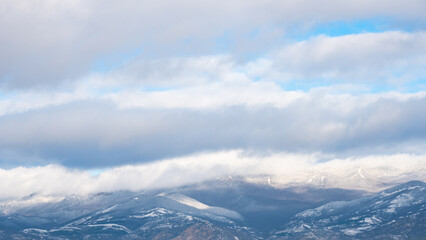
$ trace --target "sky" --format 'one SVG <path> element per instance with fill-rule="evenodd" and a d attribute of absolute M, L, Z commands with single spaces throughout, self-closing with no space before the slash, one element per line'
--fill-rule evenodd
<path fill-rule="evenodd" d="M 386 0 L 299 0 L 172 1 L 52 0 L 0 0 L 0 146 L 0 191 L 8 193 L 1 198 L 18 198 L 32 193 L 63 194 L 96 192 L 102 190 L 141 189 L 182 185 L 230 175 L 290 174 L 286 169 L 312 168 L 336 161 L 348 163 L 348 169 L 356 162 L 370 165 L 403 169 L 408 160 L 426 166 L 426 2 L 422 0 L 392 1 Z M 58 183 L 49 188 L 53 180 Z"/>

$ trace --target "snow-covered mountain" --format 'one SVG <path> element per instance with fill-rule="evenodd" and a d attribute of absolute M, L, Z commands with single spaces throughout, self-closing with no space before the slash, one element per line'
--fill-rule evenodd
<path fill-rule="evenodd" d="M 248 229 L 238 227 L 233 220 L 242 220 L 242 217 L 237 213 L 233 211 L 218 207 L 212 207 L 199 202 L 196 200 L 183 195 L 174 195 L 168 196 L 164 194 L 150 196 L 140 195 L 123 202 L 117 203 L 110 207 L 99 210 L 72 220 L 65 224 L 49 229 L 40 229 L 30 228 L 22 230 L 24 235 L 33 236 L 41 239 L 49 237 L 69 237 L 73 239 L 81 239 L 84 237 L 89 237 L 107 239 L 118 239 L 126 236 L 126 238 L 159 239 L 181 237 L 189 234 L 193 231 L 200 231 L 209 233 L 210 238 L 222 236 L 229 236 L 242 237 L 246 238 L 251 235 Z"/>
<path fill-rule="evenodd" d="M 36 209 L 26 210 L 21 209 L 8 216 L 4 216 L 0 223 L 2 228 L 0 237 L 19 239 L 81 239 L 85 238 L 92 239 L 118 239 L 122 238 L 153 239 L 163 239 L 189 235 L 207 233 L 213 238 L 222 236 L 227 238 L 231 236 L 240 237 L 245 239 L 253 234 L 249 232 L 249 228 L 241 228 L 233 221 L 243 221 L 242 216 L 234 211 L 219 207 L 209 206 L 184 195 L 173 194 L 139 195 L 129 198 L 130 193 L 125 194 L 121 193 L 118 197 L 113 194 L 94 197 L 102 198 L 91 202 L 98 202 L 108 201 L 112 205 L 108 207 L 99 206 L 97 210 L 65 222 L 63 220 L 71 217 L 69 216 L 55 217 L 63 209 L 74 207 L 82 212 L 86 207 L 91 208 L 92 204 L 85 204 L 81 201 L 73 201 L 67 200 L 47 206 L 40 206 L 40 211 Z M 39 217 L 30 219 L 28 213 L 38 213 L 46 210 L 45 217 L 50 212 L 52 219 Z M 56 208 L 60 207 L 60 211 L 52 211 Z M 34 221 L 31 228 L 31 221 Z M 26 228 L 22 229 L 25 224 Z"/>
<path fill-rule="evenodd" d="M 234 239 L 333 239 L 370 239 L 374 237 L 381 239 L 406 239 L 410 236 L 426 236 L 425 225 L 425 182 L 410 182 L 366 197 L 364 192 L 340 189 L 323 189 L 306 186 L 302 187 L 279 189 L 266 185 L 251 184 L 243 181 L 233 180 L 231 181 L 216 181 L 174 189 L 136 193 L 128 192 L 101 193 L 87 197 L 71 196 L 57 201 L 45 202 L 29 201 L 39 196 L 30 196 L 22 201 L 16 201 L 0 205 L 3 212 L 0 216 L 0 239 Z"/>
<path fill-rule="evenodd" d="M 309 209 L 297 214 L 291 222 L 282 230 L 275 233 L 275 238 L 280 239 L 406 239 L 409 237 L 422 237 L 426 240 L 426 183 L 418 181 L 412 181 L 375 194 L 351 201 L 342 201 L 329 203 L 314 209 Z"/>

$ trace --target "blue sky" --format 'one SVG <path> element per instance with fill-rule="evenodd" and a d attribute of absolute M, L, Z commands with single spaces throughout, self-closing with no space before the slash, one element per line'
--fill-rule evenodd
<path fill-rule="evenodd" d="M 420 0 L 398 1 L 375 0 L 371 1 L 235 1 L 232 5 L 225 1 L 198 2 L 182 0 L 163 3 L 129 0 L 124 4 L 112 1 L 47 1 L 37 3 L 17 0 L 2 2 L 0 10 L 0 123 L 0 170 L 0 178 L 19 169 L 45 169 L 47 175 L 52 166 L 68 171 L 83 171 L 79 177 L 102 177 L 103 171 L 117 175 L 116 169 L 172 168 L 163 162 L 193 156 L 214 154 L 229 156 L 240 164 L 244 162 L 236 152 L 256 157 L 256 162 L 274 155 L 297 156 L 306 160 L 313 156 L 317 161 L 326 162 L 336 159 L 400 158 L 405 161 L 408 156 L 426 157 L 426 113 L 422 110 L 426 105 L 426 3 Z M 218 165 L 204 166 L 206 177 Z M 222 170 L 225 175 L 242 166 L 236 165 Z M 173 168 L 177 178 L 186 171 Z M 278 162 L 264 160 L 270 165 Z"/>

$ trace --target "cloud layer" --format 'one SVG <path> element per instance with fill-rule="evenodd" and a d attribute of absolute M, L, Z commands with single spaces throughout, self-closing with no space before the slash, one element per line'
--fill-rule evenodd
<path fill-rule="evenodd" d="M 425 3 L 421 0 L 412 0 L 403 2 L 378 0 L 372 1 L 313 1 L 309 0 L 297 1 L 235 1 L 231 4 L 227 1 L 203 2 L 196 3 L 187 0 L 154 2 L 129 0 L 124 2 L 90 0 L 90 1 L 7 1 L 2 2 L 0 10 L 0 49 L 2 53 L 0 57 L 0 77 L 3 87 L 14 88 L 29 88 L 37 86 L 50 86 L 70 81 L 89 72 L 98 65 L 115 66 L 142 51 L 144 57 L 167 57 L 185 54 L 214 54 L 224 46 L 226 51 L 248 55 L 254 50 L 261 52 L 268 45 L 278 43 L 294 29 L 304 32 L 308 31 L 318 24 L 340 21 L 351 21 L 359 19 L 368 19 L 380 17 L 390 19 L 388 28 L 394 26 L 408 25 L 415 29 L 425 28 L 426 20 L 424 16 Z"/>
<path fill-rule="evenodd" d="M 268 96 L 267 88 L 249 88 L 248 93 L 244 94 L 244 85 L 238 97 L 226 91 L 229 87 L 224 87 L 219 91 L 210 91 L 213 95 L 206 95 L 202 98 L 177 91 L 154 93 L 141 93 L 137 102 L 133 98 L 115 99 L 121 106 L 108 101 L 81 101 L 15 114 L 10 114 L 0 118 L 0 145 L 2 149 L 32 156 L 73 167 L 98 167 L 119 165 L 129 163 L 144 162 L 201 151 L 242 148 L 264 151 L 323 152 L 327 153 L 363 155 L 373 152 L 411 152 L 424 153 L 424 148 L 426 133 L 426 114 L 420 110 L 426 103 L 426 93 L 404 94 L 391 93 L 354 96 L 343 94 L 325 94 L 318 90 L 307 93 L 288 92 L 274 88 Z M 3 153 L 3 166 L 14 165 L 12 160 L 8 161 L 8 155 Z M 263 103 L 259 100 L 251 102 L 250 99 L 261 99 L 266 96 Z M 149 101 L 149 105 L 143 105 L 145 101 Z M 161 94 L 158 98 L 154 94 Z"/>
<path fill-rule="evenodd" d="M 247 180 L 281 187 L 309 183 L 324 187 L 341 187 L 371 191 L 385 187 L 384 183 L 389 184 L 413 179 L 424 180 L 426 170 L 423 164 L 426 155 L 415 155 L 401 154 L 380 156 L 380 155 L 361 158 L 334 159 L 327 162 L 320 162 L 324 156 L 316 154 L 299 154 L 279 153 L 262 156 L 239 150 L 227 151 L 198 154 L 180 158 L 167 159 L 159 162 L 141 165 L 129 165 L 108 169 L 97 175 L 91 175 L 88 171 L 74 170 L 55 165 L 50 165 L 42 167 L 21 167 L 8 170 L 0 169 L 0 190 L 3 194 L 0 201 L 22 198 L 34 194 L 40 196 L 61 197 L 73 194 L 79 194 L 84 195 L 93 193 L 123 190 L 137 191 L 179 186 L 198 183 L 209 180 L 224 179 L 234 176 L 241 176 Z M 269 178 L 266 181 L 261 177 L 265 175 Z M 322 180 L 318 183 L 317 178 Z"/>

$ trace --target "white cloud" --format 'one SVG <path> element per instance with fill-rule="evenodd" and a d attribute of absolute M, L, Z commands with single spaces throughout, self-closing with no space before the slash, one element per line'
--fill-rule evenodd
<path fill-rule="evenodd" d="M 0 190 L 2 194 L 2 200 L 18 199 L 36 193 L 42 196 L 64 196 L 72 194 L 87 194 L 105 191 L 130 190 L 135 191 L 168 187 L 174 187 L 232 176 L 239 176 L 246 177 L 250 181 L 262 182 L 265 175 L 277 186 L 284 186 L 309 183 L 326 187 L 343 187 L 370 190 L 375 190 L 383 187 L 383 183 L 395 183 L 415 179 L 424 180 L 425 172 L 424 163 L 426 159 L 425 155 L 415 155 L 401 154 L 380 156 L 380 155 L 359 158 L 337 159 L 325 162 L 320 161 L 325 157 L 320 154 L 303 154 L 277 153 L 269 155 L 255 155 L 239 150 L 227 151 L 196 154 L 178 158 L 167 159 L 157 162 L 141 165 L 129 165 L 108 169 L 96 176 L 90 175 L 88 171 L 74 170 L 55 165 L 51 165 L 40 167 L 20 167 L 7 170 L 0 168 Z M 328 180 L 324 183 L 316 183 L 311 180 L 316 176 L 323 176 Z"/>
<path fill-rule="evenodd" d="M 237 63 L 228 55 L 202 55 L 204 56 L 167 58 L 152 60 L 138 60 L 132 61 L 122 67 L 111 73 L 99 76 L 99 82 L 104 82 L 106 77 L 112 84 L 127 85 L 125 84 L 142 85 L 143 87 L 168 88 L 195 86 L 213 82 L 223 81 L 223 78 L 229 78 L 229 74 L 237 75 L 236 69 Z"/>
<path fill-rule="evenodd" d="M 0 101 L 0 116 L 12 114 L 20 113 L 37 109 L 40 109 L 51 106 L 56 106 L 68 103 L 75 101 L 92 99 L 93 97 L 87 92 L 80 91 L 66 92 L 36 91 L 32 91 L 30 92 L 26 92 L 8 95 L 3 96 L 3 97 Z"/>
<path fill-rule="evenodd" d="M 52 90 L 43 90 L 37 89 L 10 93 L 4 92 L 0 97 L 0 115 L 15 113 L 83 100 L 109 100 L 121 107 L 166 108 L 179 108 L 200 109 L 242 105 L 270 105 L 276 107 L 283 107 L 307 93 L 282 90 L 278 82 L 304 83 L 310 86 L 318 81 L 335 84 L 327 88 L 316 88 L 311 92 L 321 90 L 331 92 L 339 88 L 339 92 L 349 94 L 369 91 L 372 87 L 399 90 L 404 89 L 404 84 L 423 79 L 426 74 L 424 66 L 426 65 L 426 48 L 423 43 L 426 39 L 426 33 L 422 32 L 407 33 L 399 32 L 383 32 L 346 35 L 338 37 L 319 36 L 308 40 L 284 45 L 281 50 L 245 63 L 240 63 L 231 55 L 210 55 L 164 58 L 153 60 L 134 59 L 112 72 L 91 74 L 81 77 L 61 88 Z M 415 83 L 421 91 L 425 85 Z"/>
<path fill-rule="evenodd" d="M 36 86 L 47 86 L 72 80 L 90 71 L 94 63 L 111 60 L 113 64 L 121 64 L 138 49 L 142 50 L 143 56 L 173 56 L 187 53 L 194 54 L 213 53 L 217 39 L 228 32 L 233 33 L 230 37 L 236 46 L 248 45 L 247 49 L 237 51 L 247 53 L 254 49 L 274 43 L 275 39 L 258 41 L 246 37 L 253 31 L 264 32 L 264 29 L 282 29 L 277 32 L 285 32 L 288 26 L 305 26 L 332 21 L 347 21 L 372 18 L 379 16 L 389 17 L 394 23 L 406 23 L 424 26 L 426 19 L 424 15 L 425 4 L 423 0 L 399 1 L 376 0 L 372 1 L 314 1 L 310 0 L 296 1 L 233 1 L 197 2 L 184 0 L 155 2 L 129 0 L 124 2 L 89 0 L 91 1 L 23 1 L 19 0 L 2 2 L 0 9 L 0 49 L 2 53 L 0 57 L 0 74 L 3 86 L 18 88 L 30 88 Z M 281 38 L 283 34 L 278 34 L 275 38 Z"/>
<path fill-rule="evenodd" d="M 331 82 L 353 82 L 385 85 L 400 84 L 424 78 L 426 74 L 425 68 L 426 62 L 426 32 L 409 33 L 397 32 L 383 32 L 381 33 L 371 33 L 353 34 L 335 37 L 320 35 L 307 40 L 286 45 L 281 50 L 267 58 L 247 64 L 249 75 L 280 81 L 318 81 L 325 80 Z"/>
<path fill-rule="evenodd" d="M 131 90 L 106 95 L 104 99 L 110 99 L 121 108 L 139 108 L 162 109 L 194 109 L 203 110 L 234 106 L 272 106 L 280 108 L 285 106 L 306 95 L 305 93 L 296 91 L 284 91 L 277 85 L 271 82 L 252 82 L 236 74 L 228 77 L 228 80 L 206 84 L 204 85 L 172 90 L 147 92 Z"/>

